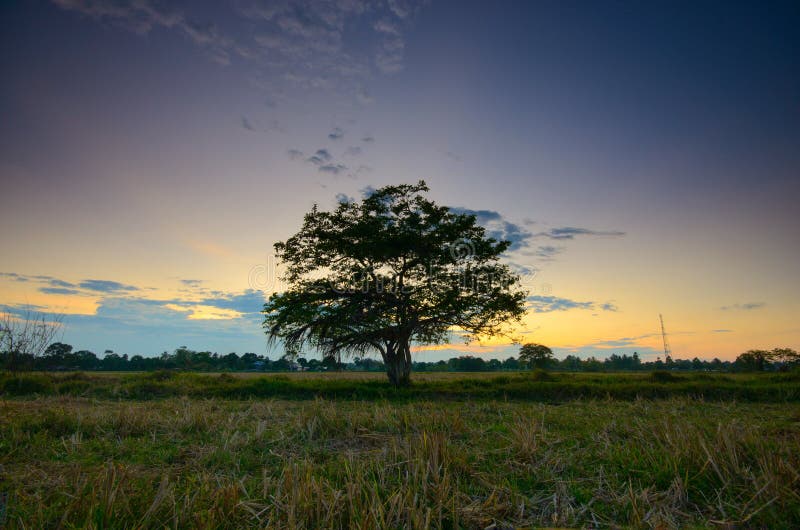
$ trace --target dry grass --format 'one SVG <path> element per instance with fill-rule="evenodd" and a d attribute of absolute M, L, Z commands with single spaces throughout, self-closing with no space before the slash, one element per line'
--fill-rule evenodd
<path fill-rule="evenodd" d="M 217 528 L 261 527 L 286 528 L 504 528 L 540 526 L 666 528 L 705 527 L 796 527 L 800 522 L 800 409 L 797 405 L 729 404 L 676 399 L 660 401 L 576 401 L 561 405 L 488 401 L 431 403 L 421 401 L 405 403 L 342 401 L 233 401 L 179 398 L 156 401 L 100 401 L 63 397 L 0 402 L 1 491 L 9 492 L 7 525 L 12 528 L 73 527 L 103 528 L 190 527 Z"/>

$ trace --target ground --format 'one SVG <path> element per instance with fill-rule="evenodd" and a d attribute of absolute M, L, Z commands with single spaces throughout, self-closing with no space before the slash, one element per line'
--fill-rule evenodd
<path fill-rule="evenodd" d="M 0 492 L 7 492 L 6 523 L 10 528 L 75 527 L 114 528 L 152 527 L 401 528 L 630 527 L 636 528 L 745 527 L 791 528 L 800 525 L 800 406 L 797 399 L 750 402 L 704 399 L 686 394 L 657 399 L 586 398 L 542 401 L 442 393 L 368 399 L 333 397 L 294 398 L 171 396 L 154 399 L 93 396 L 89 386 L 78 392 L 7 393 L 0 406 Z M 428 384 L 497 380 L 493 375 L 428 375 Z M 103 378 L 125 389 L 125 377 L 157 377 L 152 375 L 73 377 L 72 382 Z M 309 373 L 287 378 L 320 383 Z M 511 374 L 498 383 L 524 376 Z"/>

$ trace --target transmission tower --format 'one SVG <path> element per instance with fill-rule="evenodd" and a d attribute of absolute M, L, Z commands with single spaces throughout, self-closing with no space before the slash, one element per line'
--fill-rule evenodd
<path fill-rule="evenodd" d="M 671 358 L 671 349 L 668 341 L 663 319 L 663 315 L 659 314 L 662 335 L 663 345 L 665 357 L 665 361 Z"/>

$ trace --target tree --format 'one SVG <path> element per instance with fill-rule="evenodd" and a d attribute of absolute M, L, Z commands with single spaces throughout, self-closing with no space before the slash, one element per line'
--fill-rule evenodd
<path fill-rule="evenodd" d="M 43 353 L 39 365 L 45 369 L 50 370 L 60 370 L 77 368 L 77 360 L 72 353 L 73 348 L 71 345 L 59 342 L 56 342 L 49 345 Z"/>
<path fill-rule="evenodd" d="M 770 353 L 770 360 L 778 364 L 780 370 L 788 370 L 790 366 L 792 366 L 800 362 L 800 354 L 795 350 L 788 348 L 775 348 Z"/>
<path fill-rule="evenodd" d="M 386 186 L 365 197 L 361 202 L 341 202 L 333 212 L 321 212 L 316 206 L 306 215 L 301 230 L 286 241 L 275 244 L 276 255 L 287 270 L 282 280 L 289 285 L 286 291 L 272 295 L 264 308 L 264 326 L 271 343 L 281 339 L 289 352 L 308 346 L 321 351 L 324 356 L 343 354 L 363 356 L 377 350 L 383 359 L 389 380 L 397 386 L 410 384 L 411 344 L 438 344 L 448 342 L 456 336 L 465 340 L 504 334 L 506 323 L 519 321 L 524 313 L 525 292 L 519 288 L 519 277 L 498 259 L 512 243 L 488 237 L 473 215 L 461 213 L 428 200 L 423 194 L 429 190 L 424 181 L 414 185 Z"/>
<path fill-rule="evenodd" d="M 740 354 L 734 363 L 740 368 L 749 371 L 764 371 L 769 361 L 771 352 L 764 350 L 748 350 L 750 351 Z"/>
<path fill-rule="evenodd" d="M 532 367 L 544 369 L 552 362 L 556 360 L 550 348 L 541 344 L 529 343 L 522 346 L 519 353 L 519 360 L 527 362 Z"/>
<path fill-rule="evenodd" d="M 6 368 L 12 371 L 17 371 L 25 364 L 30 365 L 36 357 L 40 357 L 62 328 L 63 315 L 48 314 L 26 310 L 15 315 L 7 309 L 0 318 L 0 352 L 4 354 Z"/>

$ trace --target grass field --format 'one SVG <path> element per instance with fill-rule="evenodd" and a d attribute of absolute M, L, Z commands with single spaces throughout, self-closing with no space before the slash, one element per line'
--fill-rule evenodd
<path fill-rule="evenodd" d="M 19 378 L 0 376 L 0 491 L 8 494 L 5 519 L 9 528 L 273 527 L 278 528 L 496 528 L 532 527 L 733 528 L 795 528 L 800 526 L 800 405 L 796 376 L 684 375 L 676 379 L 652 374 L 418 374 L 413 388 L 395 392 L 378 374 L 348 378 L 336 374 L 247 377 L 185 374 L 30 374 Z"/>
<path fill-rule="evenodd" d="M 503 399 L 558 402 L 580 399 L 658 399 L 681 396 L 707 399 L 770 402 L 800 402 L 800 373 L 770 374 L 729 374 L 657 372 L 649 373 L 554 373 L 537 371 L 497 373 L 422 373 L 414 375 L 414 384 L 408 388 L 396 388 L 388 384 L 384 374 L 363 372 L 266 374 L 242 373 L 206 374 L 162 371 L 158 372 L 52 373 L 0 374 L 0 396 L 18 396 L 55 395 L 109 399 L 148 399 L 174 397 L 247 399 L 258 398 L 310 399 L 317 398 L 367 400 L 386 399 L 394 401 L 428 399 Z"/>

